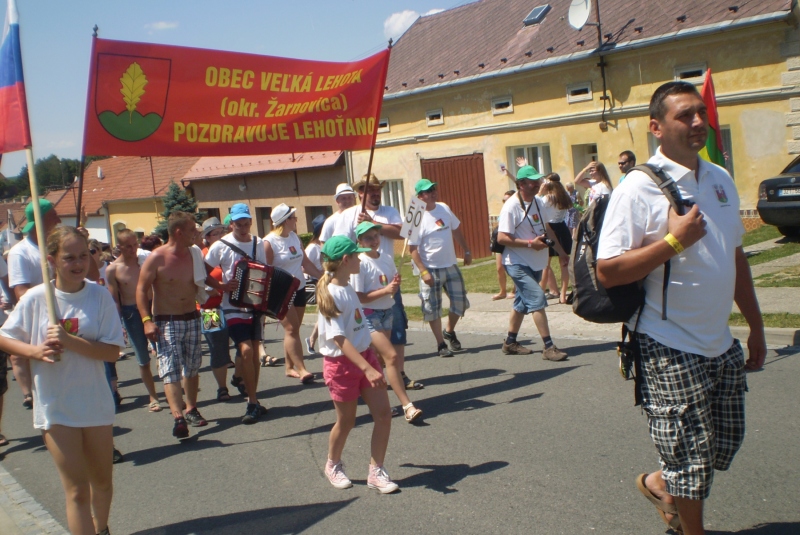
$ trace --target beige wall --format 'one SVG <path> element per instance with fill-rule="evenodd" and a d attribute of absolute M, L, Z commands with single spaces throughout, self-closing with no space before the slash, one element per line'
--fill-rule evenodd
<path fill-rule="evenodd" d="M 164 209 L 161 199 L 150 199 L 148 200 L 140 200 L 113 202 L 107 205 L 109 213 L 109 221 L 112 235 L 111 239 L 116 243 L 113 235 L 116 224 L 121 223 L 127 228 L 135 232 L 142 232 L 147 236 L 154 230 L 158 223 L 159 215 Z"/>
<path fill-rule="evenodd" d="M 190 184 L 200 209 L 218 208 L 223 219 L 233 204 L 242 202 L 248 204 L 255 219 L 259 218 L 257 208 L 273 208 L 282 202 L 297 208 L 298 226 L 298 234 L 310 231 L 310 221 L 307 220 L 305 208 L 311 206 L 328 206 L 335 210 L 333 197 L 337 184 L 347 181 L 344 165 L 317 170 L 303 170 L 297 172 L 297 182 L 293 173 L 256 174 L 215 179 L 193 180 Z M 261 236 L 268 230 L 259 224 L 256 229 Z M 243 191 L 239 188 L 243 184 L 247 186 Z M 295 189 L 297 184 L 299 191 Z"/>
<path fill-rule="evenodd" d="M 788 146 L 792 131 L 787 125 L 791 97 L 800 96 L 799 85 L 786 87 L 787 58 L 781 55 L 782 45 L 799 37 L 780 22 L 753 28 L 664 44 L 607 56 L 607 82 L 613 111 L 605 113 L 609 129 L 603 133 L 598 125 L 603 107 L 602 83 L 596 57 L 579 62 L 394 100 L 384 102 L 382 117 L 389 117 L 391 132 L 379 135 L 373 170 L 380 179 L 405 179 L 406 198 L 410 198 L 414 184 L 420 177 L 420 159 L 446 157 L 480 152 L 484 155 L 487 199 L 490 215 L 499 213 L 502 194 L 512 184 L 500 170 L 501 163 L 509 164 L 509 147 L 548 143 L 554 171 L 567 183 L 574 177 L 573 145 L 596 143 L 600 161 L 605 163 L 615 184 L 620 175 L 615 161 L 622 150 L 634 150 L 640 163 L 648 159 L 648 105 L 653 89 L 674 78 L 674 67 L 704 62 L 712 69 L 719 105 L 720 125 L 730 126 L 735 178 L 744 209 L 756 208 L 758 183 L 780 171 L 791 159 Z M 566 85 L 591 81 L 593 97 L 589 102 L 567 103 Z M 492 116 L 491 98 L 508 95 L 512 96 L 514 113 Z M 367 167 L 368 151 L 353 153 L 353 176 L 361 176 Z M 425 123 L 425 111 L 443 108 L 444 125 L 429 127 Z"/>

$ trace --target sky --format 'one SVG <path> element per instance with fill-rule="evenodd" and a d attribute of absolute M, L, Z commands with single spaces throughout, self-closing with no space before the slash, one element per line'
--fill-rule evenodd
<path fill-rule="evenodd" d="M 374 54 L 387 45 L 389 37 L 398 38 L 417 17 L 462 5 L 472 0 L 206 0 L 138 0 L 134 3 L 111 0 L 17 0 L 25 84 L 35 160 L 55 153 L 59 158 L 80 158 L 87 90 L 92 28 L 96 23 L 101 38 L 194 47 L 323 61 L 350 61 Z M 0 170 L 5 176 L 16 176 L 26 161 L 25 152 L 3 154 Z M 0 0 L 0 5 L 5 19 L 5 2 Z"/>

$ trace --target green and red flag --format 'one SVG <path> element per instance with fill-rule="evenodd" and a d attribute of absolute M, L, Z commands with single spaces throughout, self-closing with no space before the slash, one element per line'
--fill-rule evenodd
<path fill-rule="evenodd" d="M 725 166 L 725 161 L 721 133 L 717 110 L 715 92 L 710 67 L 706 72 L 705 79 L 701 91 L 701 96 L 707 108 L 708 124 L 708 134 L 705 147 L 699 153 L 700 157 L 705 160 L 723 167 Z"/>

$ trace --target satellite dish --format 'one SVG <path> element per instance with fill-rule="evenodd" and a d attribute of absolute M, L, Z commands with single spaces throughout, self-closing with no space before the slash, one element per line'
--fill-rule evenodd
<path fill-rule="evenodd" d="M 577 30 L 581 30 L 588 20 L 591 10 L 591 0 L 572 0 L 568 15 L 568 21 L 571 26 Z"/>

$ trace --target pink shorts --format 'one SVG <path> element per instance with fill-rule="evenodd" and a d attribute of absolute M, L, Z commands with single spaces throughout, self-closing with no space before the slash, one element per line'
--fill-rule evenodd
<path fill-rule="evenodd" d="M 337 357 L 324 356 L 323 373 L 324 380 L 329 389 L 332 400 L 339 402 L 350 402 L 358 399 L 362 390 L 372 386 L 363 372 L 345 355 Z M 383 369 L 371 347 L 360 353 L 370 365 L 379 372 L 383 373 Z"/>

